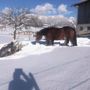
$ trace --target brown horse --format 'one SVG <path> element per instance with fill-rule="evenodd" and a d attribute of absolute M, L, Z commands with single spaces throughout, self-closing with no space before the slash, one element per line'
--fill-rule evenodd
<path fill-rule="evenodd" d="M 68 44 L 70 40 L 73 46 L 77 46 L 77 42 L 76 33 L 75 29 L 69 26 L 65 26 L 61 28 L 53 27 L 48 27 L 41 30 L 36 33 L 36 42 L 37 42 L 43 37 L 41 36 L 45 36 L 46 42 L 47 45 L 53 44 L 52 45 L 54 44 L 54 40 L 65 40 L 64 45 L 68 45 Z"/>

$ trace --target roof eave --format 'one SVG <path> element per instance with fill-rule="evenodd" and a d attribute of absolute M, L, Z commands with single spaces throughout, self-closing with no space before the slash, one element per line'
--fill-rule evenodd
<path fill-rule="evenodd" d="M 81 2 L 80 2 L 73 5 L 74 6 L 78 6 L 84 3 L 87 3 L 89 0 Z"/>

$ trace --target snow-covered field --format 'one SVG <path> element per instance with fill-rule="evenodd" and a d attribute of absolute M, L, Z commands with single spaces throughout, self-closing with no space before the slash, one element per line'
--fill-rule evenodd
<path fill-rule="evenodd" d="M 7 57 L 1 58 L 0 59 L 0 90 L 90 90 L 90 39 L 86 38 L 78 38 L 78 46 L 72 47 L 62 46 L 58 46 L 60 45 L 56 44 L 53 46 L 46 46 L 42 44 L 37 44 L 35 45 L 33 44 L 29 41 L 23 41 L 20 43 L 23 43 L 25 45 L 20 52 L 18 52 L 13 55 Z M 7 43 L 11 41 L 12 41 L 12 36 L 4 35 L 0 35 L 0 46 L 3 46 L 3 44 Z M 19 88 L 16 88 L 17 87 Z"/>

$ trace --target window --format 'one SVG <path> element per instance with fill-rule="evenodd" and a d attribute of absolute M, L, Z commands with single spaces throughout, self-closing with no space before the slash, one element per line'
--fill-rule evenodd
<path fill-rule="evenodd" d="M 80 31 L 84 30 L 83 29 L 83 27 L 80 27 Z"/>
<path fill-rule="evenodd" d="M 90 27 L 87 27 L 87 30 L 90 30 Z"/>

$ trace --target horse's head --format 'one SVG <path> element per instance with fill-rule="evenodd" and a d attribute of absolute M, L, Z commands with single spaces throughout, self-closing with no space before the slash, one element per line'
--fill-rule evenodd
<path fill-rule="evenodd" d="M 42 38 L 42 34 L 39 32 L 41 31 L 37 32 L 36 33 L 35 38 L 36 36 L 36 42 L 37 42 Z"/>

